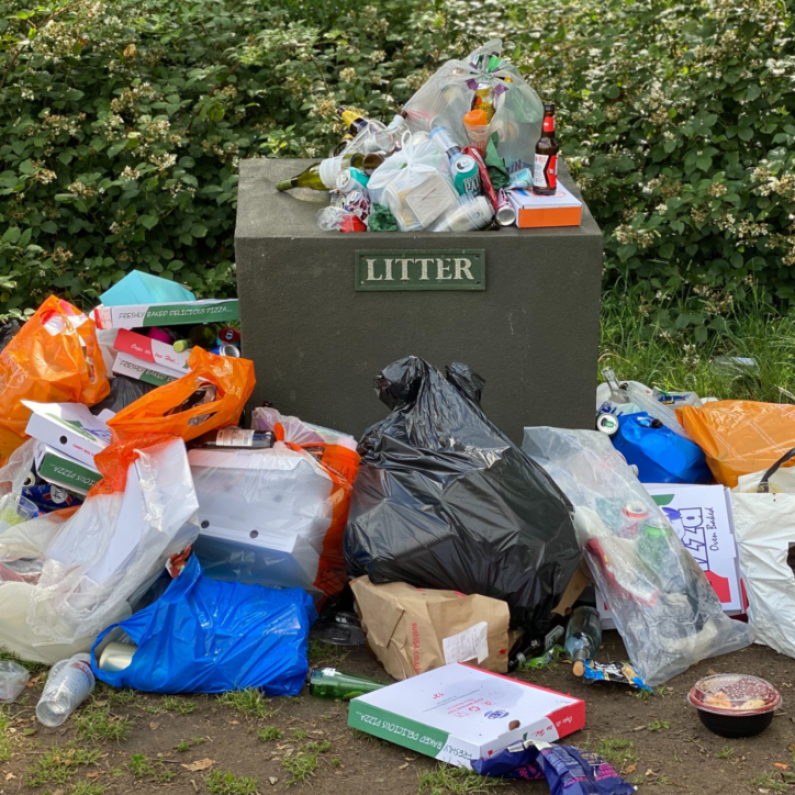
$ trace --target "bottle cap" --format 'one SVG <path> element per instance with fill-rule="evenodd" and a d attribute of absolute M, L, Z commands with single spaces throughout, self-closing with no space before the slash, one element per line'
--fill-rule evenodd
<path fill-rule="evenodd" d="M 484 110 L 480 109 L 474 109 L 476 110 L 471 110 L 464 114 L 463 120 L 465 125 L 472 126 L 485 126 L 489 124 L 488 116 Z"/>
<path fill-rule="evenodd" d="M 596 429 L 610 436 L 615 435 L 619 429 L 619 420 L 615 415 L 607 413 L 601 413 L 597 419 L 596 424 Z"/>

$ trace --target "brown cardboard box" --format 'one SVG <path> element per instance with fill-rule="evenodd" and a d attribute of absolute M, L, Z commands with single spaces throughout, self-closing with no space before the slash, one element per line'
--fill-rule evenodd
<path fill-rule="evenodd" d="M 373 584 L 366 575 L 354 580 L 351 584 L 369 647 L 390 675 L 395 679 L 402 680 L 454 662 L 468 662 L 486 670 L 501 673 L 507 672 L 509 653 L 513 638 L 509 631 L 509 610 L 506 603 L 496 599 L 479 595 L 465 596 L 459 592 L 416 588 L 403 583 Z"/>

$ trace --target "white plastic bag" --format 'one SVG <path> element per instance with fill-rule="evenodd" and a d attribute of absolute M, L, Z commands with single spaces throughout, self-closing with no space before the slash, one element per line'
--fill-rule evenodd
<path fill-rule="evenodd" d="M 316 597 L 340 591 L 346 581 L 342 542 L 352 484 L 360 461 L 352 437 L 306 424 L 294 417 L 283 417 L 274 409 L 255 410 L 255 429 L 275 431 L 279 440 L 271 449 L 194 449 L 188 453 L 199 502 L 200 536 L 194 548 L 208 577 L 273 587 L 302 587 Z"/>
<path fill-rule="evenodd" d="M 387 205 L 394 216 L 401 231 L 417 231 L 427 228 L 443 213 L 457 204 L 458 196 L 450 178 L 447 158 L 444 152 L 424 133 L 412 135 L 407 131 L 403 136 L 403 147 L 375 170 L 368 183 L 368 190 L 373 202 Z"/>
<path fill-rule="evenodd" d="M 791 548 L 795 543 L 795 495 L 779 493 L 760 494 L 752 493 L 735 493 L 731 495 L 736 540 L 738 548 L 741 573 L 744 580 L 748 601 L 748 618 L 756 642 L 764 644 L 783 654 L 795 657 L 795 574 L 788 560 Z"/>
<path fill-rule="evenodd" d="M 630 658 L 648 685 L 660 685 L 703 659 L 734 651 L 752 643 L 750 627 L 725 616 L 719 599 L 697 563 L 683 545 L 660 510 L 605 435 L 595 431 L 543 428 L 525 428 L 523 450 L 545 468 L 575 507 L 574 521 L 577 537 L 597 587 L 607 601 Z M 639 516 L 645 511 L 648 517 L 633 526 L 627 515 Z"/>
<path fill-rule="evenodd" d="M 540 137 L 544 106 L 537 94 L 526 82 L 515 66 L 505 62 L 492 72 L 478 63 L 480 56 L 499 55 L 502 49 L 502 40 L 494 39 L 471 53 L 467 60 L 449 60 L 409 99 L 403 108 L 410 130 L 430 132 L 436 126 L 445 126 L 457 141 L 469 140 L 463 122 L 464 114 L 470 110 L 478 88 L 492 88 L 495 112 L 490 125 L 490 132 L 499 134 L 498 152 L 505 160 L 509 171 L 532 167 L 536 143 Z"/>
<path fill-rule="evenodd" d="M 52 643 L 73 644 L 85 637 L 93 638 L 108 625 L 130 614 L 130 608 L 159 576 L 170 556 L 180 552 L 194 541 L 198 531 L 195 515 L 198 505 L 183 440 L 175 437 L 162 437 L 155 444 L 137 447 L 133 441 L 108 448 L 95 459 L 105 477 L 47 547 L 39 582 L 33 587 L 27 618 L 28 628 L 42 640 Z M 118 480 L 108 479 L 100 457 L 112 458 L 121 447 L 128 452 L 113 462 L 119 471 Z"/>

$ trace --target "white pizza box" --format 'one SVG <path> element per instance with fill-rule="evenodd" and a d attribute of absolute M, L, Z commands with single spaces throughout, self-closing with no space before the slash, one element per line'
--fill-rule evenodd
<path fill-rule="evenodd" d="M 73 403 L 38 403 L 31 401 L 21 401 L 32 412 L 26 428 L 26 434 L 79 462 L 90 467 L 94 467 L 94 456 L 105 448 L 110 442 L 111 433 L 105 421 L 114 414 L 106 409 L 98 416 L 94 416 L 86 405 Z"/>
<path fill-rule="evenodd" d="M 471 767 L 471 760 L 488 757 L 517 742 L 528 740 L 552 742 L 583 728 L 585 723 L 585 701 L 505 676 L 455 662 L 353 699 L 349 706 L 348 725 L 364 732 L 395 743 L 411 750 L 460 767 Z"/>

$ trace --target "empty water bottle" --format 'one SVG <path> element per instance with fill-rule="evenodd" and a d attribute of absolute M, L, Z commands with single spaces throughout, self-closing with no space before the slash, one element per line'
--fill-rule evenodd
<path fill-rule="evenodd" d="M 583 662 L 594 657 L 600 648 L 602 635 L 601 624 L 597 610 L 588 606 L 580 606 L 573 611 L 568 626 L 564 645 L 573 662 L 573 673 L 577 676 L 582 676 L 584 672 Z"/>
<path fill-rule="evenodd" d="M 52 728 L 62 725 L 80 704 L 93 692 L 95 685 L 95 678 L 91 669 L 90 654 L 76 654 L 70 659 L 57 662 L 51 669 L 36 710 L 37 719 L 45 726 Z"/>

